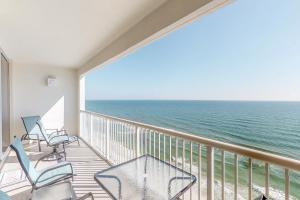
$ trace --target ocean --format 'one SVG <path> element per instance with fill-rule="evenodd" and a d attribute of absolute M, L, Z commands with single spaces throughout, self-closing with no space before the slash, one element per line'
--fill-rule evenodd
<path fill-rule="evenodd" d="M 245 146 L 300 160 L 300 102 L 270 102 L 224 101 L 192 101 L 146 100 L 86 100 L 86 110 L 136 121 L 153 125 L 172 129 L 221 141 Z M 297 190 L 299 180 L 295 180 L 295 185 L 291 184 L 293 192 L 298 197 L 299 187 Z M 283 174 L 273 167 L 274 180 Z M 263 180 L 260 181 L 263 185 Z"/>
<path fill-rule="evenodd" d="M 214 139 L 221 141 L 250 147 L 266 151 L 300 160 L 300 102 L 253 102 L 231 101 L 157 101 L 135 100 L 129 101 L 125 100 L 99 101 L 91 101 L 86 101 L 86 110 L 119 117 L 153 125 L 168 128 Z"/>

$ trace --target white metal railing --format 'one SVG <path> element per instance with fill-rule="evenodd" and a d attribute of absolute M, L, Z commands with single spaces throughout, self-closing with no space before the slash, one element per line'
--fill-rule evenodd
<path fill-rule="evenodd" d="M 245 147 L 222 142 L 185 133 L 132 121 L 86 111 L 80 111 L 80 136 L 83 139 L 111 163 L 116 164 L 124 162 L 144 154 L 150 154 L 185 170 L 197 175 L 198 179 L 197 184 L 190 190 L 185 199 L 248 199 L 252 199 L 260 193 L 264 193 L 268 197 L 278 199 L 298 199 L 297 192 L 300 194 L 300 185 L 299 181 L 293 182 L 291 191 L 291 182 L 290 178 L 291 174 L 296 177 L 300 171 L 300 161 Z M 274 185 L 280 185 L 281 179 L 274 175 L 270 175 L 272 170 L 271 166 L 283 170 L 282 184 L 283 188 L 276 189 L 272 188 L 271 179 Z M 254 187 L 254 178 L 261 186 Z M 247 182 L 243 181 L 247 178 Z"/>

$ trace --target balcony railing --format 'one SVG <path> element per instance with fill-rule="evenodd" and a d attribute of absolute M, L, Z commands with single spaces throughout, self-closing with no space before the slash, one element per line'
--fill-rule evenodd
<path fill-rule="evenodd" d="M 176 131 L 132 121 L 104 115 L 85 111 L 81 111 L 80 116 L 80 122 L 81 126 L 80 135 L 87 143 L 97 151 L 106 159 L 113 164 L 121 163 L 144 154 L 150 154 L 196 175 L 198 180 L 196 185 L 186 195 L 185 199 L 248 199 L 252 199 L 260 194 L 265 194 L 265 196 L 276 199 L 299 199 L 300 187 L 299 179 L 300 165 L 300 161 L 249 148 L 222 142 Z"/>

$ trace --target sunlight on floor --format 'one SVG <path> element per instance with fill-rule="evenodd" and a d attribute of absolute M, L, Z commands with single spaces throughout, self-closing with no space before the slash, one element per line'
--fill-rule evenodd
<path fill-rule="evenodd" d="M 78 197 L 83 195 L 88 192 L 92 192 L 96 200 L 97 199 L 110 199 L 106 193 L 94 180 L 94 173 L 100 171 L 109 167 L 109 166 L 103 159 L 99 157 L 88 147 L 81 141 L 79 147 L 76 143 L 68 145 L 66 149 L 67 153 L 67 161 L 71 162 L 76 175 L 73 179 L 72 184 Z M 11 151 L 1 171 L 0 176 L 0 189 L 5 192 L 6 192 L 11 196 L 13 200 L 20 200 L 29 199 L 30 197 L 31 186 L 17 161 L 15 153 Z M 29 144 L 25 145 L 25 150 L 26 150 L 31 161 L 35 163 L 37 159 L 44 155 L 52 149 L 45 146 L 47 145 L 42 144 L 42 152 L 38 152 L 36 143 Z M 41 169 L 52 165 L 56 163 L 56 161 L 49 162 L 42 162 L 39 164 L 37 169 Z"/>

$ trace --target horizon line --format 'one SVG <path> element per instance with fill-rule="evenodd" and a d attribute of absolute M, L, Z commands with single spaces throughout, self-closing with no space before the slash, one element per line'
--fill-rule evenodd
<path fill-rule="evenodd" d="M 84 99 L 87 101 L 227 101 L 244 102 L 299 102 L 300 104 L 300 100 L 253 100 L 235 99 L 219 99 L 221 100 L 215 99 Z"/>

